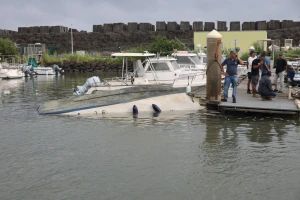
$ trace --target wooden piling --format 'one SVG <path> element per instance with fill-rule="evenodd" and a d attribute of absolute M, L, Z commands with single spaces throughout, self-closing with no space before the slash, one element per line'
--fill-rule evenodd
<path fill-rule="evenodd" d="M 208 101 L 208 104 L 212 104 L 217 103 L 221 101 L 221 70 L 220 66 L 222 59 L 221 45 L 222 35 L 220 34 L 215 30 L 212 30 L 207 36 L 207 82 L 206 93 L 206 97 Z"/>

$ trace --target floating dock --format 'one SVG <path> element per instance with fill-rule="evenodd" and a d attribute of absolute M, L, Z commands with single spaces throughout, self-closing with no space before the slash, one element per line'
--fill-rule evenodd
<path fill-rule="evenodd" d="M 252 97 L 252 94 L 247 94 L 247 86 L 248 78 L 242 80 L 239 85 L 237 89 L 237 103 L 232 103 L 232 97 L 228 97 L 228 102 L 221 102 L 218 106 L 219 109 L 223 114 L 237 112 L 251 113 L 272 114 L 295 115 L 299 115 L 300 111 L 293 100 L 288 99 L 288 89 L 285 88 L 282 94 L 277 94 L 277 97 L 270 101 L 264 101 L 260 98 L 256 98 Z"/>

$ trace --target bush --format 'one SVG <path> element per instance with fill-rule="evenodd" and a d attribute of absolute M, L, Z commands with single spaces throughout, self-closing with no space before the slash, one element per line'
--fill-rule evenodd
<path fill-rule="evenodd" d="M 154 37 L 153 41 L 150 47 L 149 52 L 154 53 L 159 53 L 162 55 L 166 55 L 172 53 L 174 49 L 181 50 L 186 50 L 186 48 L 183 44 L 176 40 L 168 39 L 164 36 L 156 36 L 158 37 Z"/>
<path fill-rule="evenodd" d="M 300 58 L 300 49 L 297 49 L 293 50 L 289 50 L 285 53 L 285 57 L 288 58 L 292 58 L 290 59 L 296 58 Z"/>
<path fill-rule="evenodd" d="M 240 56 L 240 59 L 244 61 L 247 61 L 249 57 L 250 56 L 248 52 L 246 52 L 241 55 L 243 56 Z"/>
<path fill-rule="evenodd" d="M 253 42 L 255 43 L 252 43 L 252 45 L 255 49 L 255 50 L 257 53 L 257 55 L 263 53 L 264 50 L 263 49 L 262 45 L 257 42 Z"/>
<path fill-rule="evenodd" d="M 11 40 L 7 38 L 0 38 L 0 51 L 1 55 L 17 55 L 18 53 L 17 47 L 15 45 L 12 40 Z"/>

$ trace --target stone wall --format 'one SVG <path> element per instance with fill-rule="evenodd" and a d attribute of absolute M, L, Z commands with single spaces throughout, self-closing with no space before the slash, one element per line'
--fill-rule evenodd
<path fill-rule="evenodd" d="M 142 45 L 149 44 L 153 41 L 153 36 L 165 36 L 168 38 L 173 39 L 177 38 L 183 42 L 190 47 L 193 43 L 193 31 L 183 32 L 179 30 L 170 32 L 166 31 L 135 31 L 131 32 L 125 31 L 121 31 L 116 33 L 112 32 L 105 33 L 93 32 L 88 33 L 86 32 L 73 32 L 74 51 L 81 50 L 97 52 L 115 52 L 120 51 L 119 47 L 123 50 L 133 47 L 137 47 Z M 70 33 L 52 34 L 31 34 L 27 33 L 25 34 L 9 34 L 1 36 L 6 37 L 11 39 L 15 42 L 21 47 L 25 47 L 29 44 L 36 43 L 41 43 L 46 44 L 46 47 L 55 47 L 55 49 L 58 53 L 71 52 L 71 42 Z M 144 29 L 149 28 L 153 29 L 153 27 L 145 24 Z"/>
<path fill-rule="evenodd" d="M 296 46 L 300 45 L 300 27 L 293 27 L 295 28 L 282 29 L 272 30 L 268 30 L 268 38 L 276 40 L 280 40 L 280 44 L 283 45 L 285 39 L 293 39 L 293 45 Z"/>
<path fill-rule="evenodd" d="M 31 34 L 42 33 L 40 34 L 53 33 L 65 33 L 69 31 L 69 28 L 62 26 L 36 26 L 32 27 L 18 27 L 18 33 L 23 34 L 27 34 L 27 33 Z"/>
<path fill-rule="evenodd" d="M 226 31 L 228 30 L 226 21 L 218 21 L 217 24 L 215 22 L 211 22 L 195 21 L 191 24 L 187 21 L 181 21 L 179 25 L 178 22 L 172 21 L 174 22 L 157 21 L 156 26 L 150 23 L 143 23 L 131 22 L 127 24 L 123 23 L 106 23 L 102 25 L 93 25 L 93 31 L 91 32 L 97 33 L 126 32 L 141 31 L 145 32 L 150 31 L 179 31 L 179 30 L 184 32 L 193 30 L 194 31 L 210 31 L 216 28 L 216 24 L 219 31 Z M 230 26 L 229 31 L 269 30 L 285 29 L 289 28 L 300 27 L 300 22 L 295 22 L 292 20 L 272 20 L 268 21 L 244 22 L 243 23 L 241 28 L 241 22 L 237 21 L 230 22 Z M 70 32 L 69 28 L 62 26 L 35 26 L 31 27 L 18 27 L 17 34 L 58 34 L 63 33 Z M 15 31 L 5 30 L 1 30 L 0 35 L 15 34 Z M 78 32 L 78 30 L 72 29 L 74 32 Z"/>
<path fill-rule="evenodd" d="M 0 36 L 4 36 L 11 35 L 19 33 L 18 32 L 10 30 L 6 30 L 0 29 Z"/>
<path fill-rule="evenodd" d="M 85 31 L 78 32 L 76 29 L 72 29 L 74 36 L 74 50 L 103 51 L 119 51 L 119 47 L 124 48 L 128 48 L 151 43 L 154 36 L 162 35 L 171 38 L 177 38 L 184 42 L 187 45 L 193 45 L 193 33 L 196 31 L 210 31 L 216 28 L 215 26 L 215 22 L 210 22 L 196 21 L 191 24 L 188 21 L 174 22 L 156 21 L 156 27 L 150 23 L 143 23 L 131 22 L 127 24 L 123 23 L 114 23 L 93 25 L 93 32 L 89 33 Z M 71 29 L 63 26 L 36 26 L 32 27 L 19 27 L 18 32 L 9 30 L 4 30 L 0 29 L 0 37 L 8 37 L 21 46 L 26 46 L 31 43 L 44 43 L 48 46 L 55 47 L 58 53 L 65 52 L 70 52 L 70 33 Z M 282 40 L 282 45 L 284 39 L 294 39 L 294 45 L 298 45 L 300 36 L 300 22 L 296 22 L 289 20 L 283 20 L 282 22 L 278 20 L 273 20 L 269 21 L 243 22 L 242 27 L 239 21 L 229 23 L 231 30 L 239 31 L 240 30 L 248 31 L 263 30 L 267 30 L 269 39 L 278 39 Z M 220 31 L 226 31 L 228 30 L 226 21 L 217 21 L 217 29 Z"/>

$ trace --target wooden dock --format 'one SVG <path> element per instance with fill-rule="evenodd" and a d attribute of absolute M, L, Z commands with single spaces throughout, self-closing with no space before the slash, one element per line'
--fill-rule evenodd
<path fill-rule="evenodd" d="M 282 94 L 277 94 L 277 97 L 270 101 L 264 101 L 260 98 L 256 98 L 252 97 L 252 94 L 247 94 L 247 84 L 248 78 L 242 80 L 239 85 L 237 89 L 237 103 L 232 103 L 232 99 L 231 95 L 228 99 L 228 102 L 221 102 L 218 106 L 220 111 L 225 114 L 229 112 L 231 113 L 233 112 L 256 113 L 272 114 L 295 115 L 299 115 L 300 111 L 295 104 L 294 100 L 288 100 L 288 88 L 285 89 Z"/>

